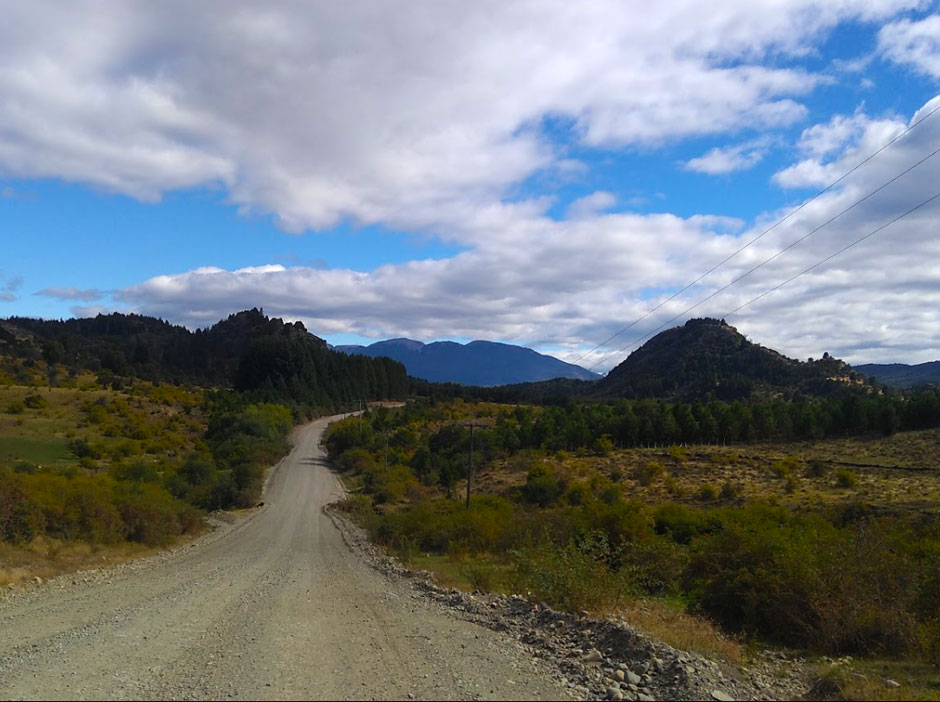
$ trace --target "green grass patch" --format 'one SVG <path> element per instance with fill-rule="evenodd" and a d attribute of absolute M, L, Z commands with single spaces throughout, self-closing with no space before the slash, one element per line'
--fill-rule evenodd
<path fill-rule="evenodd" d="M 58 437 L 40 438 L 13 436 L 0 436 L 0 463 L 12 464 L 18 461 L 26 461 L 40 465 L 60 464 L 70 462 L 74 459 L 68 451 L 66 440 Z"/>

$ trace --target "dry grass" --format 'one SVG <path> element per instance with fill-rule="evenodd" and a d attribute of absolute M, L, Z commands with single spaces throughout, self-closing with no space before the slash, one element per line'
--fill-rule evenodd
<path fill-rule="evenodd" d="M 68 573 L 110 566 L 154 554 L 161 549 L 128 542 L 110 546 L 95 546 L 82 542 L 70 542 L 40 537 L 25 545 L 16 545 L 0 542 L 0 586 L 27 582 L 37 577 L 47 579 Z M 177 544 L 192 540 L 198 534 L 188 534 L 179 540 Z"/>
<path fill-rule="evenodd" d="M 823 662 L 817 666 L 816 677 L 834 684 L 840 692 L 824 698 L 850 700 L 940 700 L 940 669 L 932 665 L 915 661 L 877 660 L 843 660 L 834 664 Z M 898 687 L 888 684 L 889 680 L 898 683 Z"/>
<path fill-rule="evenodd" d="M 747 659 L 747 648 L 741 641 L 724 633 L 708 619 L 685 612 L 679 603 L 671 603 L 664 600 L 621 598 L 616 608 L 593 612 L 596 616 L 621 619 L 631 626 L 676 648 L 697 653 L 733 664 L 744 664 Z M 499 561 L 475 558 L 471 560 L 420 553 L 411 556 L 409 565 L 414 569 L 430 571 L 439 586 L 469 591 L 475 589 L 474 569 L 489 569 L 490 591 L 510 595 L 507 579 L 511 569 Z"/>
<path fill-rule="evenodd" d="M 543 462 L 571 484 L 601 473 L 621 484 L 627 496 L 655 504 L 668 500 L 702 505 L 700 495 L 705 485 L 733 487 L 716 503 L 737 504 L 756 499 L 769 500 L 796 509 L 811 509 L 861 500 L 877 505 L 906 510 L 937 509 L 940 504 L 940 429 L 901 433 L 890 437 L 824 440 L 812 442 L 742 444 L 734 446 L 694 446 L 686 448 L 681 460 L 670 454 L 669 447 L 614 450 L 609 456 L 574 456 L 563 452 L 552 457 L 523 453 L 482 469 L 476 479 L 479 490 L 502 495 L 525 483 L 527 472 L 534 463 Z M 858 484 L 848 489 L 837 485 L 836 472 L 844 468 L 858 475 Z M 822 464 L 823 474 L 815 477 L 807 474 L 811 460 Z M 663 465 L 666 469 L 648 480 L 649 466 Z"/>
<path fill-rule="evenodd" d="M 743 664 L 747 659 L 747 648 L 742 642 L 722 632 L 717 625 L 705 618 L 693 615 L 663 600 L 640 599 L 620 607 L 615 611 L 602 613 L 608 616 L 619 617 L 632 626 L 678 649 L 699 653 L 713 659 L 719 659 L 730 663 Z"/>

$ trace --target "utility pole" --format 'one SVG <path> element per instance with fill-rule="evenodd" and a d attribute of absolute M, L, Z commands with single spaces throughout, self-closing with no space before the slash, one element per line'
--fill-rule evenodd
<path fill-rule="evenodd" d="M 473 470 L 473 434 L 475 426 L 473 423 L 469 424 L 470 434 L 470 445 L 469 462 L 467 474 L 466 497 L 466 509 L 470 509 L 471 481 Z"/>

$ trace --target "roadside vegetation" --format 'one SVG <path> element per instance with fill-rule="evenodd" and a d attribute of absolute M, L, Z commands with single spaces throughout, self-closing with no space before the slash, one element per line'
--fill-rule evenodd
<path fill-rule="evenodd" d="M 150 317 L 116 314 L 63 321 L 20 319 L 0 320 L 0 584 L 79 568 L 103 558 L 125 558 L 201 532 L 207 511 L 253 507 L 260 498 L 266 469 L 289 450 L 288 434 L 295 423 L 351 405 L 354 399 L 376 400 L 405 395 L 408 381 L 403 366 L 391 360 L 354 357 L 332 351 L 299 323 L 287 323 L 252 309 L 231 316 L 206 330 L 190 331 Z"/>
<path fill-rule="evenodd" d="M 69 387 L 0 385 L 0 543 L 0 581 L 11 582 L 41 572 L 46 575 L 109 558 L 131 556 L 201 532 L 206 510 L 253 506 L 260 494 L 264 469 L 287 450 L 287 436 L 294 422 L 289 410 L 276 404 L 250 404 L 241 396 L 139 381 L 122 384 L 120 391 L 96 381 L 94 376 L 81 376 Z"/>
<path fill-rule="evenodd" d="M 352 492 L 345 506 L 378 542 L 415 566 L 439 572 L 444 582 L 473 588 L 520 593 L 564 610 L 606 613 L 642 612 L 665 640 L 731 656 L 744 655 L 741 641 L 760 641 L 836 657 L 848 655 L 921 669 L 918 687 L 903 689 L 908 696 L 927 695 L 940 658 L 940 419 L 938 394 L 911 397 L 816 401 L 805 407 L 711 405 L 712 418 L 726 410 L 739 417 L 778 417 L 774 432 L 738 434 L 732 439 L 683 441 L 683 427 L 704 416 L 695 406 L 647 401 L 541 407 L 422 400 L 395 411 L 381 409 L 333 424 L 324 441 L 332 460 Z M 667 442 L 630 434 L 630 427 L 672 425 Z M 464 508 L 464 483 L 470 458 L 470 424 L 474 424 L 471 508 Z M 779 422 L 784 417 L 814 416 L 813 423 Z"/>

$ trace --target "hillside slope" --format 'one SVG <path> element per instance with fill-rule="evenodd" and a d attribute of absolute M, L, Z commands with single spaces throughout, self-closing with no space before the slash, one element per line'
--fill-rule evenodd
<path fill-rule="evenodd" d="M 595 397 L 655 397 L 684 400 L 709 399 L 735 400 L 756 397 L 773 397 L 790 398 L 802 395 L 829 395 L 851 388 L 864 389 L 865 377 L 854 371 L 845 363 L 826 354 L 819 360 L 803 362 L 788 358 L 775 351 L 750 342 L 733 327 L 721 320 L 704 318 L 690 320 L 684 325 L 661 332 L 635 351 L 596 385 L 592 392 Z"/>
<path fill-rule="evenodd" d="M 351 356 L 330 350 L 324 340 L 308 332 L 302 323 L 267 317 L 257 308 L 236 313 L 204 330 L 189 330 L 152 317 L 116 313 L 81 319 L 47 320 L 15 317 L 0 321 L 0 374 L 12 382 L 23 382 L 40 367 L 51 371 L 50 386 L 60 368 L 72 373 L 90 370 L 106 383 L 113 379 L 130 378 L 214 387 L 235 387 L 265 401 L 290 401 L 327 408 L 361 399 L 401 398 L 408 393 L 408 381 L 404 367 L 393 360 Z"/>

